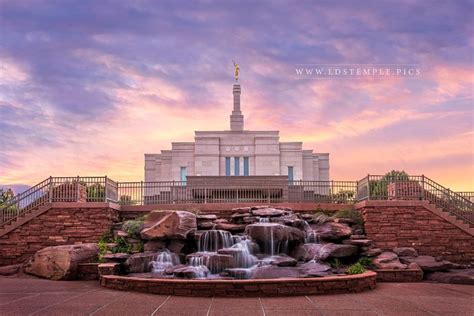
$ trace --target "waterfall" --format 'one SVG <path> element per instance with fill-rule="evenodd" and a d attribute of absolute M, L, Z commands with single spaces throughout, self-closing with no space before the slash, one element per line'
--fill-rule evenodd
<path fill-rule="evenodd" d="M 236 248 L 240 250 L 234 255 L 234 263 L 235 267 L 240 268 L 247 268 L 251 267 L 256 264 L 257 259 L 256 257 L 252 255 L 250 250 L 249 245 L 252 242 L 249 240 L 242 240 L 242 241 L 232 246 L 232 248 Z"/>
<path fill-rule="evenodd" d="M 166 268 L 172 267 L 172 266 L 180 264 L 180 260 L 178 255 L 174 253 L 172 253 L 168 250 L 166 249 L 156 255 L 155 254 L 154 260 L 150 262 L 152 272 L 162 274 Z"/>
<path fill-rule="evenodd" d="M 304 227 L 305 239 L 305 243 L 315 243 L 319 244 L 320 243 L 320 239 L 318 234 L 314 231 L 308 223 L 307 221 L 304 221 Z"/>
<path fill-rule="evenodd" d="M 199 237 L 198 250 L 200 252 L 217 252 L 219 249 L 231 247 L 233 244 L 233 239 L 231 233 L 227 231 L 219 230 L 210 230 L 205 232 Z"/>
<path fill-rule="evenodd" d="M 259 217 L 259 223 L 269 223 L 270 221 L 271 220 L 267 217 Z"/>

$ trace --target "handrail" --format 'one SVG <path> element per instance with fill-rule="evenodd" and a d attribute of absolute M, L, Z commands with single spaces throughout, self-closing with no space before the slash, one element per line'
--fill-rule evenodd
<path fill-rule="evenodd" d="M 413 176 L 401 175 L 394 177 L 379 175 L 369 175 L 358 182 L 357 197 L 359 201 L 367 199 L 368 200 L 427 200 L 459 218 L 471 224 L 474 224 L 474 203 L 462 195 L 455 192 L 443 186 L 429 178 L 423 175 L 419 176 Z"/>

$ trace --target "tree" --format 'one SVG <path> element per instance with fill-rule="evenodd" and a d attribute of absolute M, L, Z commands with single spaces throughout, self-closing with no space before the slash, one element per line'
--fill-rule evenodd
<path fill-rule="evenodd" d="M 6 204 L 8 202 L 13 199 L 14 195 L 14 193 L 12 189 L 10 188 L 6 190 L 1 188 L 0 189 L 0 205 Z"/>
<path fill-rule="evenodd" d="M 409 175 L 405 171 L 393 170 L 384 175 L 380 180 L 370 180 L 370 197 L 386 198 L 388 195 L 387 185 L 392 182 L 407 181 L 409 180 Z"/>

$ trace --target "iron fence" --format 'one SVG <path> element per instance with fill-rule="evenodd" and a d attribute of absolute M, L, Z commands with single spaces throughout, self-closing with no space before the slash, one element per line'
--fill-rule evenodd
<path fill-rule="evenodd" d="M 241 203 L 245 202 L 252 203 L 305 202 L 350 203 L 356 200 L 357 181 L 292 181 L 283 185 L 266 182 L 254 182 L 247 185 L 240 184 L 236 185 L 216 186 L 211 183 L 197 186 L 191 185 L 184 181 L 168 181 L 164 182 L 118 182 L 118 191 L 119 203 L 123 205 L 175 204 L 225 203 Z"/>

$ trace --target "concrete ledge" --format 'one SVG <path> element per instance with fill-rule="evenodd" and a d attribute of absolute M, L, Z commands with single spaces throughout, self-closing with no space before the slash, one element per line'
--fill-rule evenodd
<path fill-rule="evenodd" d="M 402 270 L 398 269 L 380 269 L 375 271 L 377 274 L 377 281 L 380 282 L 421 282 L 423 278 L 423 271 L 420 269 L 406 269 Z"/>
<path fill-rule="evenodd" d="M 228 280 L 220 280 L 158 279 L 152 279 L 122 276 L 109 275 L 101 276 L 101 286 L 112 289 L 127 291 L 135 291 L 155 294 L 168 295 L 210 297 L 214 296 L 221 297 L 244 297 L 279 296 L 306 295 L 360 292 L 374 289 L 376 286 L 376 280 L 377 274 L 372 271 L 367 271 L 362 274 L 355 275 L 333 276 L 317 278 L 294 278 L 272 279 Z"/>

